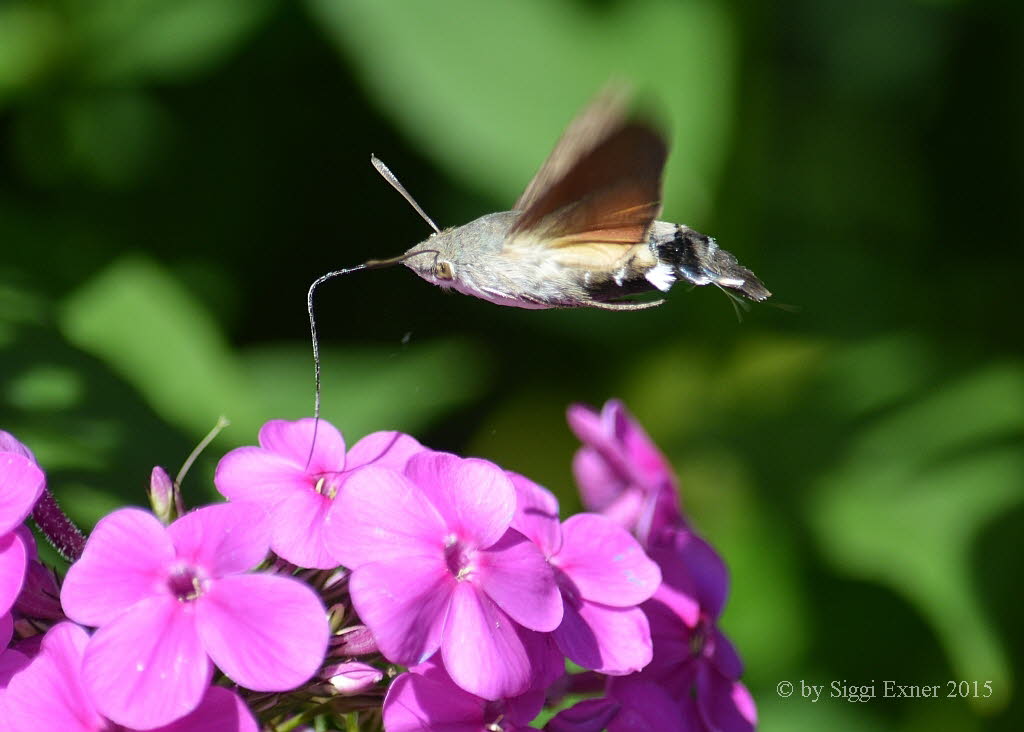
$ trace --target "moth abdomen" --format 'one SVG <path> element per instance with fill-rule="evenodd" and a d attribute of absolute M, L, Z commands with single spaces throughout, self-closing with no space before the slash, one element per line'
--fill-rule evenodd
<path fill-rule="evenodd" d="M 734 255 L 719 247 L 715 239 L 682 225 L 658 221 L 653 224 L 651 235 L 651 244 L 661 264 L 670 266 L 678 277 L 695 285 L 715 284 L 721 287 L 736 291 L 753 301 L 760 302 L 770 297 L 771 293 L 753 272 L 740 264 Z"/>

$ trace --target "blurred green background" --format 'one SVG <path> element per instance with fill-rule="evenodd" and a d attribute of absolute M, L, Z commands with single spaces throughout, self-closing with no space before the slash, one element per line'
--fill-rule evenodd
<path fill-rule="evenodd" d="M 262 421 L 312 413 L 312 373 L 304 301 L 307 285 L 322 272 L 402 252 L 429 231 L 368 165 L 371 151 L 383 157 L 438 223 L 453 226 L 510 206 L 573 115 L 611 77 L 628 79 L 661 110 L 673 136 L 663 216 L 713 234 L 795 311 L 757 305 L 739 324 L 728 301 L 712 288 L 673 292 L 667 306 L 647 312 L 521 311 L 440 292 L 403 269 L 357 274 L 324 286 L 317 301 L 324 352 L 324 414 L 352 440 L 376 428 L 408 429 L 431 446 L 484 456 L 550 485 L 574 509 L 565 405 L 623 397 L 681 474 L 686 508 L 731 567 L 733 586 L 724 624 L 741 651 L 765 730 L 1020 730 L 1024 520 L 1024 372 L 1017 301 L 1024 239 L 1024 25 L 1019 2 L 789 0 L 781 3 L 635 0 L 398 3 L 375 0 L 109 0 L 3 1 L 0 16 L 0 424 L 34 448 L 64 506 L 85 526 L 124 501 L 143 503 L 150 467 L 160 463 L 173 472 L 221 413 L 233 420 L 185 481 L 192 503 L 210 500 L 215 460 L 232 446 L 252 444 Z M 992 681 L 990 698 L 869 701 L 779 699 L 778 682 L 878 684 L 887 679 L 903 684 Z"/>

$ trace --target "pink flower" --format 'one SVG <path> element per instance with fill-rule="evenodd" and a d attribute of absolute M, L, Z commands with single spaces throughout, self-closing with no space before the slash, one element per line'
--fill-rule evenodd
<path fill-rule="evenodd" d="M 390 732 L 420 732 L 424 730 L 448 730 L 488 732 L 499 728 L 504 732 L 526 732 L 532 729 L 528 724 L 541 710 L 544 700 L 543 691 L 531 691 L 514 698 L 489 701 L 464 690 L 455 684 L 441 664 L 430 661 L 396 677 L 389 689 L 383 707 L 384 728 Z"/>
<path fill-rule="evenodd" d="M 624 675 L 640 670 L 651 660 L 651 640 L 647 619 L 638 605 L 652 596 L 662 580 L 658 566 L 647 557 L 640 545 L 627 531 L 609 519 L 595 514 L 578 514 L 559 525 L 557 502 L 547 490 L 520 475 L 510 474 L 517 492 L 518 506 L 513 526 L 537 544 L 554 570 L 564 605 L 563 620 L 553 635 L 562 653 L 582 667 L 611 675 Z"/>
<path fill-rule="evenodd" d="M 38 730 L 59 730 L 63 732 L 109 732 L 113 727 L 100 713 L 82 681 L 82 659 L 89 640 L 87 633 L 77 625 L 65 621 L 50 629 L 43 640 L 39 654 L 23 668 L 14 673 L 2 698 L 2 712 L 11 732 L 34 732 Z M 169 725 L 159 727 L 158 732 L 203 732 L 207 730 L 222 730 L 226 732 L 257 732 L 257 725 L 251 713 L 235 693 L 220 687 L 209 687 L 193 712 Z"/>
<path fill-rule="evenodd" d="M 462 689 L 488 700 L 519 695 L 532 684 L 532 662 L 515 624 L 540 632 L 554 631 L 562 619 L 562 602 L 551 571 L 539 549 L 516 530 L 509 530 L 516 504 L 514 487 L 500 468 L 484 460 L 459 458 L 450 454 L 427 452 L 412 457 L 404 473 L 368 466 L 349 478 L 327 522 L 330 552 L 352 571 L 350 586 L 353 603 L 362 621 L 371 629 L 383 654 L 391 661 L 409 666 L 424 662 L 439 649 L 449 675 Z"/>
<path fill-rule="evenodd" d="M 574 457 L 573 470 L 586 509 L 607 516 L 638 536 L 644 544 L 649 534 L 663 525 L 681 520 L 677 494 L 678 486 L 670 465 L 640 425 L 618 400 L 609 400 L 599 414 L 584 405 L 571 405 L 567 411 L 567 419 L 570 427 L 583 444 Z"/>
<path fill-rule="evenodd" d="M 216 488 L 230 500 L 245 500 L 259 503 L 275 516 L 270 546 L 279 556 L 300 567 L 328 569 L 337 566 L 338 560 L 327 551 L 323 534 L 325 524 L 344 483 L 360 468 L 371 465 L 402 470 L 411 456 L 425 449 L 413 437 L 397 432 L 375 432 L 361 439 L 346 453 L 345 441 L 339 431 L 326 421 L 320 421 L 312 454 L 314 419 L 303 419 L 293 422 L 275 420 L 265 423 L 259 433 L 260 447 L 243 447 L 228 453 L 218 464 L 215 477 Z"/>
<path fill-rule="evenodd" d="M 121 725 L 147 729 L 168 723 L 193 711 L 200 702 L 212 675 L 211 660 L 238 685 L 261 691 L 287 690 L 302 684 L 320 667 L 329 635 L 324 606 L 308 586 L 289 577 L 243 573 L 261 562 L 267 553 L 269 529 L 263 508 L 243 502 L 202 507 L 165 527 L 152 514 L 136 509 L 120 509 L 101 520 L 91 535 L 80 560 L 70 567 L 60 596 L 67 615 L 78 623 L 98 627 L 85 649 L 81 677 L 99 713 Z"/>
<path fill-rule="evenodd" d="M 655 683 L 682 702 L 681 713 L 696 731 L 752 732 L 757 720 L 754 701 L 743 684 L 738 681 L 742 671 L 742 664 L 733 646 L 711 621 L 704 616 L 695 628 L 688 627 L 676 613 L 655 598 L 643 606 L 649 619 L 654 643 L 654 657 L 651 664 L 639 674 L 637 678 Z M 619 682 L 613 679 L 612 688 Z"/>
<path fill-rule="evenodd" d="M 728 579 L 724 563 L 712 548 L 689 529 L 677 528 L 661 532 L 650 554 L 662 569 L 663 581 L 653 598 L 642 606 L 650 622 L 654 648 L 653 660 L 639 675 L 640 679 L 656 683 L 682 702 L 681 712 L 693 729 L 729 732 L 749 732 L 756 725 L 756 709 L 752 698 L 739 679 L 742 673 L 742 663 L 734 648 L 716 624 L 724 606 L 728 588 Z"/>

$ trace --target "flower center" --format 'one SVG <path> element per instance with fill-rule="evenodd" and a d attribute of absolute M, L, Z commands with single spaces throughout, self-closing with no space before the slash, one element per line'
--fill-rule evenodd
<path fill-rule="evenodd" d="M 467 546 L 454 535 L 449 535 L 445 541 L 445 558 L 447 566 L 452 575 L 459 581 L 469 579 L 475 572 L 476 568 L 474 563 L 476 556 L 476 548 Z"/>
<path fill-rule="evenodd" d="M 192 602 L 202 595 L 205 589 L 206 580 L 197 569 L 186 565 L 182 565 L 172 570 L 169 575 L 167 582 L 171 594 L 175 596 L 179 602 L 185 603 Z"/>
<path fill-rule="evenodd" d="M 706 619 L 701 618 L 694 630 L 689 642 L 689 648 L 691 657 L 696 657 L 705 653 L 705 650 L 709 643 L 710 637 L 710 631 L 709 624 Z"/>
<path fill-rule="evenodd" d="M 331 500 L 335 498 L 339 491 L 342 482 L 341 477 L 343 473 L 339 472 L 327 472 L 319 475 L 314 486 L 315 492 L 322 495 Z"/>

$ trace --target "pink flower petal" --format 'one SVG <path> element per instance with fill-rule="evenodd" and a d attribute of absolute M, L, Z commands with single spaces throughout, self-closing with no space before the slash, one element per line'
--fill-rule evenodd
<path fill-rule="evenodd" d="M 346 470 L 352 470 L 372 463 L 377 466 L 402 471 L 412 456 L 427 450 L 414 438 L 404 433 L 391 431 L 378 431 L 370 434 L 357 441 L 347 453 L 345 466 Z"/>
<path fill-rule="evenodd" d="M 14 649 L 7 648 L 6 650 L 0 651 L 0 691 L 6 689 L 12 678 L 15 674 L 19 673 L 27 667 L 31 660 L 28 656 Z M 5 710 L 4 703 L 5 695 L 0 694 L 0 715 L 3 715 Z M 33 701 L 37 700 L 34 692 L 33 693 Z M 5 719 L 7 716 L 0 716 L 0 719 Z"/>
<path fill-rule="evenodd" d="M 510 480 L 499 467 L 487 461 L 474 458 L 463 459 L 449 453 L 425 452 L 413 456 L 404 473 L 422 490 L 444 518 L 447 527 L 461 539 L 481 547 L 487 547 L 500 539 L 512 521 L 515 509 L 515 492 Z"/>
<path fill-rule="evenodd" d="M 5 535 L 0 535 L 0 616 L 5 615 L 15 603 L 23 587 L 25 578 L 29 551 L 25 541 L 20 532 L 12 532 Z"/>
<path fill-rule="evenodd" d="M 697 674 L 696 695 L 697 706 L 706 728 L 730 732 L 753 732 L 757 719 L 755 706 L 752 698 L 747 690 L 741 683 L 727 679 L 709 667 L 705 667 Z"/>
<path fill-rule="evenodd" d="M 118 510 L 101 519 L 90 536 L 80 559 L 71 566 L 64 581 L 61 593 L 61 602 L 69 618 L 87 626 L 100 626 L 110 621 L 139 601 L 157 592 L 165 592 L 168 567 L 174 559 L 174 548 L 164 526 L 151 514 L 139 509 L 127 508 Z"/>
<path fill-rule="evenodd" d="M 149 598 L 138 603 L 95 633 L 86 648 L 82 668 L 83 683 L 100 713 L 119 724 L 136 729 L 147 729 L 169 723 L 189 713 L 198 706 L 210 681 L 212 667 L 197 635 L 191 607 L 184 606 L 170 595 Z"/>
<path fill-rule="evenodd" d="M 177 559 L 203 567 L 214 577 L 246 571 L 259 564 L 269 552 L 270 520 L 265 508 L 253 502 L 232 502 L 205 506 L 189 513 L 177 520 L 166 529 L 174 546 Z"/>
<path fill-rule="evenodd" d="M 419 488 L 403 475 L 388 469 L 369 466 L 355 472 L 347 481 L 328 512 L 324 536 L 328 549 L 338 562 L 350 569 L 366 563 L 408 556 L 441 556 L 448 531 L 439 513 Z"/>
<path fill-rule="evenodd" d="M 304 470 L 303 466 L 290 458 L 256 447 L 242 447 L 229 452 L 218 463 L 214 479 L 216 489 L 229 500 L 250 500 L 273 506 L 295 492 L 313 491 L 317 479 Z"/>
<path fill-rule="evenodd" d="M 506 471 L 512 482 L 516 493 L 516 512 L 511 526 L 527 537 L 539 547 L 546 559 L 559 552 L 562 540 L 558 501 L 551 492 L 529 479 L 517 473 Z"/>
<path fill-rule="evenodd" d="M 651 729 L 661 732 L 692 732 L 692 728 L 685 721 L 679 704 L 663 689 L 656 684 L 631 677 L 617 677 L 610 685 L 608 695 L 621 703 L 622 707 L 618 715 L 608 726 L 608 732 L 646 732 Z"/>
<path fill-rule="evenodd" d="M 621 707 L 620 703 L 612 699 L 600 698 L 598 699 L 586 699 L 577 703 L 571 707 L 561 711 L 552 718 L 545 727 L 546 732 L 602 732 L 618 714 Z"/>
<path fill-rule="evenodd" d="M 621 527 L 609 519 L 595 514 L 579 514 L 569 518 L 562 524 L 563 544 L 561 550 L 551 561 L 569 576 L 583 598 L 611 606 L 624 607 L 636 605 L 648 599 L 657 589 L 661 581 L 660 569 L 644 552 L 637 540 Z"/>
<path fill-rule="evenodd" d="M 640 670 L 649 664 L 652 658 L 652 643 L 648 621 L 642 610 L 638 608 L 613 608 L 584 601 L 579 608 L 566 607 L 564 620 L 554 634 L 559 647 L 568 658 L 582 667 L 615 676 L 629 674 Z"/>
<path fill-rule="evenodd" d="M 195 602 L 196 626 L 204 647 L 214 662 L 229 678 L 247 688 L 259 691 L 281 691 L 295 688 L 310 678 L 322 663 L 326 650 L 329 632 L 325 610 L 319 598 L 310 587 L 295 579 L 275 575 L 251 574 L 224 577 L 214 583 L 209 592 Z"/>
<path fill-rule="evenodd" d="M 713 627 L 706 641 L 708 660 L 722 675 L 729 679 L 736 680 L 743 674 L 743 664 L 735 648 L 731 642 L 717 627 Z"/>
<path fill-rule="evenodd" d="M 359 616 L 373 633 L 381 651 L 388 660 L 407 666 L 422 662 L 431 656 L 440 645 L 455 582 L 441 557 L 406 557 L 362 565 L 354 570 L 350 579 L 350 589 L 353 603 Z"/>
<path fill-rule="evenodd" d="M 328 569 L 336 567 L 338 562 L 328 548 L 325 534 L 327 529 L 326 521 L 333 502 L 327 497 L 312 490 L 294 492 L 278 504 L 273 513 L 273 520 L 271 545 L 276 554 L 297 566 L 307 568 Z"/>
<path fill-rule="evenodd" d="M 580 404 L 571 404 L 566 411 L 566 419 L 570 428 L 580 441 L 587 444 L 601 442 L 607 439 L 603 422 L 600 415 L 590 407 Z"/>
<path fill-rule="evenodd" d="M 10 613 L 2 613 L 0 616 L 0 649 L 4 649 L 8 647 L 13 636 L 13 619 Z"/>
<path fill-rule="evenodd" d="M 12 531 L 26 519 L 44 489 L 45 477 L 41 469 L 29 458 L 13 452 L 0 452 L 0 535 L 6 534 Z"/>
<path fill-rule="evenodd" d="M 422 732 L 426 730 L 437 730 L 445 732 L 481 732 L 484 726 L 485 701 L 457 687 L 449 681 L 408 672 L 397 677 L 390 686 L 383 705 L 383 722 L 388 732 Z"/>
<path fill-rule="evenodd" d="M 259 727 L 251 712 L 237 694 L 222 687 L 212 686 L 208 690 L 197 708 L 190 714 L 164 727 L 161 727 L 151 732 L 259 732 Z"/>
<path fill-rule="evenodd" d="M 14 453 L 24 457 L 35 463 L 35 457 L 29 448 L 19 441 L 10 433 L 0 429 L 0 453 Z"/>
<path fill-rule="evenodd" d="M 52 627 L 44 637 L 40 653 L 20 672 L 11 679 L 3 699 L 6 706 L 4 720 L 11 730 L 59 730 L 63 732 L 89 732 L 106 729 L 107 723 L 96 710 L 81 681 L 81 660 L 89 637 L 83 629 L 73 623 L 65 622 Z"/>
<path fill-rule="evenodd" d="M 724 607 L 728 591 L 728 571 L 722 559 L 707 542 L 690 529 L 678 528 L 660 534 L 656 546 L 652 547 L 650 555 L 661 566 L 664 578 L 663 584 L 665 601 L 671 603 L 681 595 L 696 599 L 702 611 L 712 619 L 717 619 Z"/>
<path fill-rule="evenodd" d="M 531 690 L 545 691 L 554 683 L 565 676 L 565 657 L 559 648 L 552 633 L 541 633 L 518 626 L 517 631 L 531 661 L 532 668 L 531 677 L 532 681 Z M 534 717 L 540 710 L 539 706 L 527 720 L 521 720 L 524 724 Z M 516 698 L 523 700 L 526 694 Z"/>
<path fill-rule="evenodd" d="M 468 582 L 461 582 L 456 586 L 441 648 L 444 665 L 452 679 L 459 687 L 485 699 L 495 700 L 520 694 L 529 688 L 531 681 L 531 662 L 511 620 L 494 602 Z"/>
<path fill-rule="evenodd" d="M 314 447 L 314 419 L 306 418 L 295 421 L 273 420 L 263 425 L 259 433 L 259 442 L 261 447 L 274 453 L 287 457 L 311 474 L 341 471 L 345 466 L 345 442 L 340 432 L 331 423 L 321 419 L 316 427 L 316 439 Z M 314 448 L 310 459 L 310 447 Z"/>
<path fill-rule="evenodd" d="M 483 591 L 515 621 L 530 629 L 547 633 L 557 628 L 562 618 L 562 600 L 552 571 L 537 546 L 511 528 L 500 541 L 478 555 L 476 580 Z"/>
<path fill-rule="evenodd" d="M 714 621 L 719 615 L 724 605 L 728 587 L 728 575 L 724 563 L 714 550 L 694 533 L 687 529 L 675 529 L 661 535 L 656 545 L 649 548 L 649 556 L 661 567 L 662 583 L 653 597 L 675 610 L 685 623 L 692 627 L 696 625 L 702 613 Z"/>
<path fill-rule="evenodd" d="M 581 447 L 574 455 L 572 461 L 572 471 L 583 505 L 587 510 L 604 513 L 609 506 L 614 503 L 629 484 L 614 472 L 598 451 L 589 447 Z"/>

